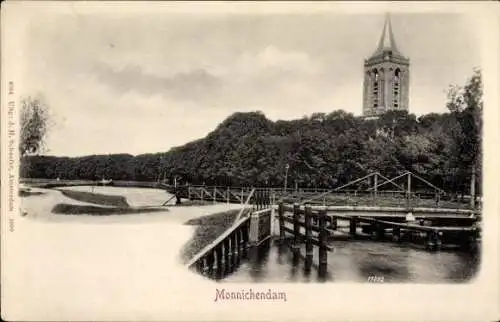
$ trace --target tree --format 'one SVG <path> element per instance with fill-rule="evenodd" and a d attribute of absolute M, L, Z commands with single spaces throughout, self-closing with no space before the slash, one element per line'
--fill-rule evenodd
<path fill-rule="evenodd" d="M 482 131 L 483 92 L 481 70 L 475 69 L 472 77 L 467 80 L 465 86 L 451 86 L 448 92 L 448 98 L 447 107 L 456 118 L 459 124 L 459 131 L 456 131 L 454 137 L 459 147 L 456 151 L 460 154 L 457 159 L 463 169 L 470 169 L 471 183 L 470 188 L 471 200 L 471 204 L 474 205 L 475 190 L 476 184 L 476 175 L 481 169 L 482 149 L 481 151 L 482 137 L 481 139 Z"/>
<path fill-rule="evenodd" d="M 47 133 L 49 116 L 47 105 L 41 97 L 31 98 L 33 97 L 26 97 L 21 100 L 20 121 L 20 138 L 19 149 L 21 157 L 32 154 L 35 154 L 43 151 L 44 147 L 45 139 Z"/>

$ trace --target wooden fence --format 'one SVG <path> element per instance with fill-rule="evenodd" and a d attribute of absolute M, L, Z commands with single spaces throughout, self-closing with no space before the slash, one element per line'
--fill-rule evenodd
<path fill-rule="evenodd" d="M 243 261 L 249 259 L 251 254 L 262 244 L 271 238 L 271 226 L 272 210 L 269 192 L 263 191 L 256 191 L 255 189 L 250 192 L 244 205 L 240 212 L 236 217 L 234 223 L 225 232 L 195 255 L 185 266 L 191 269 L 194 268 L 201 274 L 207 277 L 218 280 L 223 278 L 234 271 Z M 245 210 L 251 205 L 252 210 L 249 215 L 245 215 Z"/>

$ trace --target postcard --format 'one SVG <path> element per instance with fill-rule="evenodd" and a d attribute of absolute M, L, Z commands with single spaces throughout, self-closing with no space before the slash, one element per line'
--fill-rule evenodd
<path fill-rule="evenodd" d="M 278 320 L 353 321 L 488 321 L 500 318 L 498 165 L 499 111 L 499 4 L 492 2 L 127 2 L 6 1 L 2 7 L 2 131 L 1 274 L 2 318 L 7 321 L 260 321 Z"/>

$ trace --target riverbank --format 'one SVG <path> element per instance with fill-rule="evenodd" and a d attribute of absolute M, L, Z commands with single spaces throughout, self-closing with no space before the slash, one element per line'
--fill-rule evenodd
<path fill-rule="evenodd" d="M 70 202 L 74 204 L 86 205 L 85 203 L 72 200 L 55 190 L 41 189 L 42 194 L 19 198 L 28 215 L 15 217 L 14 231 L 8 233 L 5 240 L 3 258 L 8 265 L 2 267 L 2 274 L 9 278 L 2 280 L 2 287 L 10 291 L 1 300 L 10 310 L 10 316 L 20 320 L 38 320 L 59 321 L 79 319 L 84 320 L 123 320 L 129 318 L 146 321 L 151 314 L 166 320 L 175 309 L 165 310 L 165 303 L 181 308 L 192 294 L 189 287 L 196 287 L 197 292 L 204 292 L 207 301 L 213 300 L 214 282 L 186 269 L 179 260 L 179 252 L 192 237 L 196 227 L 183 224 L 191 219 L 242 207 L 238 205 L 219 204 L 194 207 L 171 207 L 169 211 L 122 215 L 98 216 L 64 216 L 51 213 L 54 204 Z M 155 203 L 150 199 L 138 195 L 134 198 L 126 199 L 134 205 Z M 128 191 L 129 195 L 140 194 L 140 191 Z"/>
<path fill-rule="evenodd" d="M 233 224 L 236 217 L 240 211 L 240 209 L 235 209 L 222 212 L 216 213 L 201 217 L 192 219 L 186 222 L 185 225 L 192 225 L 196 226 L 192 238 L 186 243 L 181 252 L 181 257 L 184 262 L 188 261 L 201 250 L 216 239 Z M 251 209 L 245 209 L 244 214 L 248 213 Z"/>

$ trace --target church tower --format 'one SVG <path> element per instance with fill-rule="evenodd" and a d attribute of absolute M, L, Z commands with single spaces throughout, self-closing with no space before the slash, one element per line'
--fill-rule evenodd
<path fill-rule="evenodd" d="M 393 33 L 389 15 L 386 15 L 385 22 L 380 40 L 377 48 L 370 58 L 364 60 L 363 116 L 372 117 L 377 116 L 389 110 L 409 110 L 409 59 L 401 54 L 397 48 Z"/>

